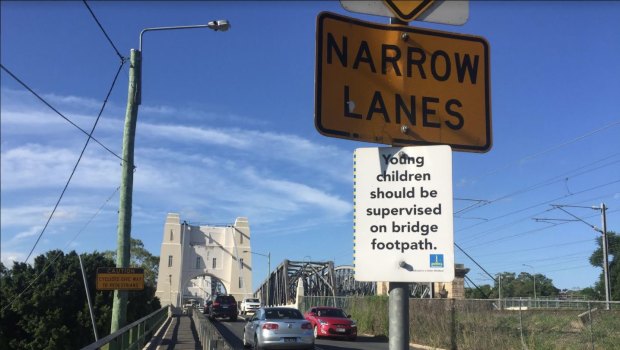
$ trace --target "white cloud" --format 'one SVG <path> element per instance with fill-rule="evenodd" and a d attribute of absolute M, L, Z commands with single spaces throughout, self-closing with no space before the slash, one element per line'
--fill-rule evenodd
<path fill-rule="evenodd" d="M 33 226 L 24 231 L 22 231 L 16 234 L 11 240 L 11 242 L 14 242 L 19 241 L 25 238 L 36 236 L 41 232 L 43 226 Z"/>
<path fill-rule="evenodd" d="M 73 109 L 81 109 L 85 108 L 92 109 L 100 109 L 103 103 L 102 101 L 90 98 L 81 97 L 72 95 L 65 95 L 65 96 L 49 93 L 41 96 L 53 106 L 69 106 Z"/>
<path fill-rule="evenodd" d="M 244 130 L 235 128 L 219 129 L 213 129 L 190 126 L 168 125 L 159 125 L 144 123 L 140 127 L 144 132 L 144 136 L 151 138 L 156 138 L 159 142 L 163 139 L 182 144 L 210 144 L 234 149 L 245 152 L 245 154 L 267 159 L 273 162 L 282 161 L 312 170 L 318 173 L 322 173 L 340 182 L 350 182 L 352 178 L 352 156 L 349 152 L 330 146 L 314 143 L 307 139 L 291 134 L 280 134 L 255 130 Z"/>
<path fill-rule="evenodd" d="M 6 204 L 3 204 L 1 215 L 1 221 L 0 223 L 2 228 L 15 227 L 23 226 L 26 222 L 40 222 L 46 219 L 45 214 L 49 212 L 50 208 L 43 206 L 33 206 L 35 205 L 26 206 L 6 207 Z"/>
<path fill-rule="evenodd" d="M 12 268 L 13 264 L 13 262 L 21 262 L 26 258 L 26 254 L 22 252 L 12 251 L 2 251 L 1 258 L 2 263 L 8 268 Z"/>
<path fill-rule="evenodd" d="M 252 129 L 247 125 L 260 125 L 264 123 L 243 123 L 246 128 L 208 127 L 192 125 L 203 116 L 221 117 L 209 112 L 163 106 L 140 107 L 142 112 L 156 117 L 140 120 L 137 131 L 135 155 L 133 221 L 136 232 L 149 237 L 153 233 L 148 229 L 158 225 L 168 211 L 179 212 L 190 220 L 228 222 L 239 216 L 248 216 L 251 221 L 273 236 L 315 229 L 322 225 L 350 220 L 352 205 L 331 190 L 350 183 L 352 176 L 352 155 L 343 149 L 317 143 L 297 135 Z M 38 102 L 31 102 L 22 94 L 18 100 L 3 100 L 1 172 L 3 248 L 18 251 L 17 247 L 28 250 L 44 224 L 73 168 L 85 141 L 84 135 Z M 68 241 L 120 184 L 121 161 L 95 143 L 91 142 L 53 219 L 37 249 L 56 248 L 79 243 Z M 72 112 L 68 117 L 89 131 L 99 107 L 95 100 L 49 94 L 45 97 Z M 113 150 L 120 149 L 123 125 L 122 117 L 101 119 L 94 136 Z M 108 205 L 105 218 L 97 217 L 95 238 L 115 225 L 118 198 Z M 183 124 L 157 123 L 158 120 L 181 120 Z M 25 255 L 10 254 L 22 262 Z M 294 221 L 298 224 L 293 228 L 286 224 Z M 319 222 L 308 218 L 321 217 Z"/>
<path fill-rule="evenodd" d="M 41 188 L 62 188 L 68 179 L 79 156 L 78 150 L 72 150 L 64 148 L 55 148 L 51 146 L 39 144 L 26 144 L 2 152 L 1 167 L 1 179 L 3 190 L 11 190 Z M 117 185 L 120 174 L 120 161 L 113 161 L 111 157 L 101 158 L 91 152 L 87 152 L 82 159 L 72 182 L 72 186 L 95 188 L 112 187 Z"/>
<path fill-rule="evenodd" d="M 264 179 L 254 178 L 255 183 L 259 184 L 280 194 L 296 203 L 313 205 L 322 209 L 331 214 L 338 216 L 345 215 L 352 210 L 352 204 L 337 197 L 333 196 L 304 184 L 281 180 Z"/>

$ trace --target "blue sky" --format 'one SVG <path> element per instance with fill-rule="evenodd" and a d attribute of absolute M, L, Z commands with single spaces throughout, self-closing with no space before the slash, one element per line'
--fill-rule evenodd
<path fill-rule="evenodd" d="M 226 17 L 233 26 L 227 33 L 193 30 L 146 33 L 143 51 L 143 96 L 136 137 L 134 203 L 132 236 L 142 240 L 150 251 L 158 256 L 166 213 L 176 212 L 192 223 L 232 223 L 238 215 L 250 218 L 254 251 L 272 254 L 272 267 L 284 260 L 333 260 L 339 265 L 352 264 L 352 155 L 355 148 L 381 145 L 324 137 L 314 127 L 315 18 L 322 10 L 386 24 L 387 18 L 354 14 L 343 9 L 337 1 L 259 2 L 154 2 L 88 2 L 123 57 L 138 46 L 139 32 L 148 27 L 197 24 Z M 453 177 L 455 216 L 455 241 L 492 274 L 503 271 L 544 273 L 560 288 L 591 286 L 601 272 L 588 264 L 597 233 L 581 222 L 538 222 L 532 218 L 572 219 L 548 204 L 597 206 L 604 202 L 608 207 L 608 229 L 620 230 L 620 115 L 617 108 L 620 96 L 620 2 L 473 2 L 467 24 L 460 26 L 415 22 L 417 26 L 482 36 L 490 42 L 493 146 L 487 154 L 453 152 Z M 90 131 L 121 61 L 82 2 L 1 2 L 1 63 L 81 128 Z M 1 76 L 1 261 L 24 261 L 61 193 L 87 137 L 35 98 L 3 71 Z M 55 215 L 34 252 L 35 256 L 52 249 L 87 251 L 115 249 L 120 161 L 91 141 Z M 129 68 L 125 64 L 93 136 L 120 155 Z M 599 210 L 567 208 L 571 213 L 600 228 L 601 221 Z M 456 260 L 472 269 L 468 276 L 478 283 L 490 282 L 466 256 L 456 250 Z M 267 271 L 267 260 L 255 255 L 255 287 Z M 489 200 L 486 205 L 468 209 L 472 202 L 463 199 Z"/>

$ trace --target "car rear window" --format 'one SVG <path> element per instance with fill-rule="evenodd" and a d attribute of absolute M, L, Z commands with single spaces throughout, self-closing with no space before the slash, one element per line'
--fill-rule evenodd
<path fill-rule="evenodd" d="M 281 308 L 283 309 L 266 309 L 265 312 L 266 319 L 304 319 L 303 315 L 296 309 Z"/>
<path fill-rule="evenodd" d="M 235 301 L 234 297 L 230 296 L 218 296 L 217 299 L 220 303 L 235 303 Z"/>

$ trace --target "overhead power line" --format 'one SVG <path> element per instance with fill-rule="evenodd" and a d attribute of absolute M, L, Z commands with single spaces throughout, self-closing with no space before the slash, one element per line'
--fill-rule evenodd
<path fill-rule="evenodd" d="M 122 56 L 117 48 L 114 44 L 111 39 L 90 7 L 86 1 L 87 0 L 83 0 L 83 2 L 86 7 L 99 27 L 110 44 L 116 53 L 119 58 L 120 58 L 121 62 L 125 62 L 126 58 Z"/>
<path fill-rule="evenodd" d="M 38 244 L 55 213 L 71 181 L 84 154 L 95 130 L 99 120 L 104 110 L 107 103 L 109 97 L 114 87 L 123 66 L 125 62 L 121 62 L 115 76 L 103 102 L 102 106 L 85 143 L 78 158 L 66 183 L 56 203 L 45 224 L 43 228 L 39 234 L 33 246 L 24 262 L 27 262 L 34 250 Z"/>
<path fill-rule="evenodd" d="M 495 203 L 501 200 L 503 200 L 522 194 L 554 184 L 561 181 L 567 181 L 568 179 L 583 175 L 588 173 L 620 162 L 620 160 L 616 160 L 591 169 L 584 170 L 580 172 L 576 173 L 578 171 L 596 164 L 611 159 L 609 158 L 617 157 L 620 153 L 615 153 L 611 155 L 571 170 L 562 174 L 550 178 L 533 185 L 502 196 L 495 199 L 486 201 L 478 200 L 479 202 L 466 208 L 454 213 L 457 214 L 466 210 L 471 210 Z M 483 222 L 478 223 L 462 229 L 464 230 L 483 224 Z M 485 221 L 490 221 L 495 219 L 485 219 Z"/>
<path fill-rule="evenodd" d="M 43 268 L 18 295 L 14 298 L 6 305 L 2 309 L 3 312 L 9 307 L 31 288 L 34 284 L 60 256 L 60 252 L 46 262 Z M 94 219 L 103 209 L 107 204 L 114 196 L 118 191 L 121 187 L 117 187 L 114 191 L 103 203 L 99 208 L 76 234 L 65 246 L 65 249 L 87 228 Z"/>
<path fill-rule="evenodd" d="M 526 160 L 532 159 L 542 155 L 566 146 L 576 142 L 600 132 L 613 127 L 620 125 L 620 119 L 597 129 L 588 132 L 584 134 L 572 139 L 562 143 L 548 148 L 539 152 L 528 155 L 521 158 L 515 161 L 506 164 L 494 170 L 488 172 L 472 180 L 476 180 L 486 176 L 492 175 L 507 168 L 515 163 L 520 163 Z"/>
<path fill-rule="evenodd" d="M 569 222 L 564 222 L 552 224 L 548 226 L 543 227 L 530 230 L 524 232 L 520 232 L 512 235 L 502 237 L 489 241 L 484 242 L 468 247 L 469 249 L 491 244 L 517 237 L 532 233 L 544 231 L 551 228 L 561 225 L 567 224 L 573 221 L 567 221 Z M 517 220 L 516 222 L 523 221 L 521 220 Z M 467 241 L 470 242 L 472 241 Z"/>
<path fill-rule="evenodd" d="M 495 281 L 495 277 L 492 275 L 487 271 L 474 259 L 466 252 L 455 242 L 454 245 L 463 253 L 473 262 L 481 269 L 491 278 Z"/>
<path fill-rule="evenodd" d="M 60 112 L 44 99 L 25 83 L 21 80 L 15 75 L 7 68 L 0 63 L 0 68 L 1 68 L 22 86 L 36 97 L 43 103 L 57 114 L 83 133 L 102 147 L 111 154 L 120 160 L 124 162 L 123 158 L 118 155 L 86 131 L 80 127 Z"/>
<path fill-rule="evenodd" d="M 620 182 L 620 178 L 612 181 L 583 190 L 565 195 L 549 200 L 520 209 L 501 215 L 489 219 L 485 222 L 489 222 L 509 216 L 541 206 L 546 205 L 559 200 L 564 199 L 568 197 L 574 196 L 591 191 L 614 184 Z M 484 222 L 472 225 L 459 230 L 461 232 L 483 224 Z"/>
<path fill-rule="evenodd" d="M 551 211 L 552 209 L 547 209 L 543 211 L 524 218 L 518 219 L 509 223 L 480 232 L 473 236 L 461 242 L 462 243 L 470 243 L 474 241 L 478 240 L 482 237 L 481 235 L 492 232 L 496 233 L 504 229 L 514 227 L 517 223 L 532 219 L 537 220 L 534 216 Z M 480 243 L 467 248 L 472 248 L 500 241 L 506 240 L 512 238 L 530 233 L 543 231 L 557 226 L 566 224 L 573 221 L 563 221 L 558 223 L 545 222 L 551 224 L 541 228 L 518 233 L 509 236 L 501 237 L 491 241 Z M 610 212 L 620 211 L 620 208 Z M 589 199 L 583 202 L 588 202 L 593 201 Z M 596 215 L 590 216 L 592 217 L 597 216 Z"/>
<path fill-rule="evenodd" d="M 488 299 L 489 297 L 489 295 L 487 294 L 480 288 L 466 275 L 465 276 L 465 281 L 470 283 L 486 298 L 484 299 Z"/>

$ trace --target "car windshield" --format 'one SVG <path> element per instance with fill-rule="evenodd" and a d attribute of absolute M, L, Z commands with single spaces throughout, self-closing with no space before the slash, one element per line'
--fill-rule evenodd
<path fill-rule="evenodd" d="M 269 320 L 278 319 L 305 319 L 299 310 L 293 309 L 287 309 L 283 308 L 281 309 L 265 309 L 265 318 Z"/>
<path fill-rule="evenodd" d="M 259 299 L 247 299 L 246 301 L 248 302 L 257 303 L 259 302 Z"/>
<path fill-rule="evenodd" d="M 317 315 L 321 317 L 336 317 L 345 318 L 347 317 L 345 313 L 340 309 L 318 309 L 317 311 Z"/>

